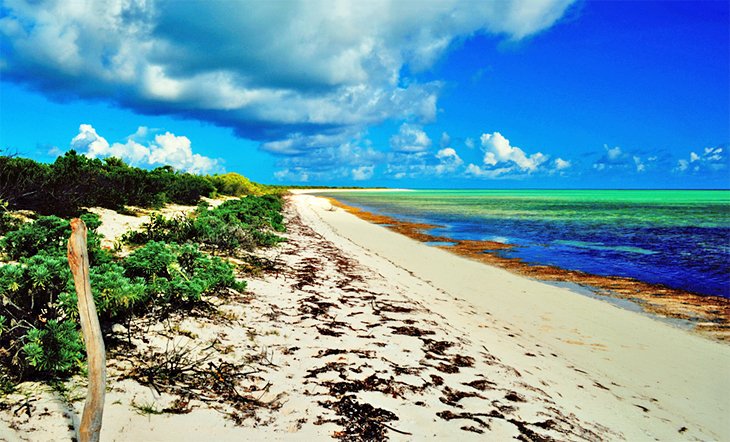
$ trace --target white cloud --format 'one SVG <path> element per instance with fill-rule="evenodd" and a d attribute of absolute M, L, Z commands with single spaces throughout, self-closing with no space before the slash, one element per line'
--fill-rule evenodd
<path fill-rule="evenodd" d="M 438 151 L 435 156 L 441 162 L 434 167 L 434 171 L 438 176 L 446 173 L 454 173 L 459 167 L 463 165 L 463 161 L 452 147 L 447 147 Z"/>
<path fill-rule="evenodd" d="M 110 145 L 106 139 L 98 134 L 93 126 L 86 124 L 81 124 L 79 128 L 79 133 L 71 140 L 71 148 L 81 151 L 85 149 L 84 154 L 91 158 L 100 158 L 113 156 L 124 160 L 134 165 L 139 165 L 147 162 L 150 155 L 150 149 L 134 141 L 129 137 L 125 144 L 117 143 Z"/>
<path fill-rule="evenodd" d="M 491 134 L 484 133 L 480 138 L 482 147 L 485 151 L 483 161 L 484 165 L 502 168 L 506 165 L 510 164 L 518 169 L 522 172 L 533 172 L 537 170 L 540 165 L 547 161 L 548 157 L 540 152 L 528 156 L 521 148 L 515 146 L 511 146 L 510 142 L 500 132 L 495 132 Z"/>
<path fill-rule="evenodd" d="M 723 154 L 723 150 L 720 146 L 716 148 L 705 148 L 704 151 L 704 158 L 709 161 L 720 161 L 723 159 L 722 152 Z"/>
<path fill-rule="evenodd" d="M 303 153 L 303 151 L 300 146 L 297 142 L 300 136 L 296 136 L 291 138 L 280 140 L 270 141 L 262 144 L 261 147 L 262 149 L 274 154 L 281 155 L 297 155 Z"/>
<path fill-rule="evenodd" d="M 510 177 L 520 177 L 513 174 L 515 168 L 511 167 L 503 167 L 493 168 L 487 169 L 471 163 L 466 167 L 466 172 L 467 176 L 471 176 L 479 178 L 486 178 L 493 179 Z"/>
<path fill-rule="evenodd" d="M 689 159 L 679 159 L 672 171 L 676 173 L 683 173 L 685 172 L 694 174 L 699 173 L 716 173 L 720 172 L 724 173 L 730 166 L 730 159 L 725 152 L 725 148 L 721 146 L 704 148 L 699 154 L 693 151 L 689 155 Z"/>
<path fill-rule="evenodd" d="M 642 172 L 646 171 L 646 165 L 639 154 L 624 151 L 619 145 L 612 148 L 605 144 L 603 145 L 604 152 L 592 166 L 594 170 L 601 171 L 622 170 L 627 171 L 633 169 L 637 172 Z"/>
<path fill-rule="evenodd" d="M 300 168 L 296 168 L 292 169 L 287 168 L 274 172 L 274 176 L 277 180 L 282 181 L 296 182 L 305 183 L 309 181 L 309 174 L 305 171 Z"/>
<path fill-rule="evenodd" d="M 425 132 L 420 127 L 406 123 L 404 123 L 399 127 L 399 132 L 390 138 L 390 145 L 393 151 L 405 153 L 416 153 L 426 151 L 431 145 L 431 140 Z"/>
<path fill-rule="evenodd" d="M 570 168 L 572 165 L 570 161 L 562 159 L 563 158 L 556 158 L 554 161 L 554 169 L 557 170 L 562 170 Z"/>
<path fill-rule="evenodd" d="M 375 170 L 374 165 L 381 163 L 387 156 L 371 147 L 368 140 L 362 138 L 363 134 L 354 134 L 348 137 L 323 136 L 319 137 L 304 137 L 293 145 L 308 146 L 309 155 L 295 154 L 297 155 L 282 154 L 277 166 L 281 168 L 279 174 L 275 177 L 280 180 L 286 179 L 290 181 L 302 181 L 302 174 L 306 174 L 306 180 L 314 182 L 330 182 L 335 179 L 352 179 L 356 174 L 359 178 L 366 176 L 368 170 Z M 345 140 L 352 137 L 351 141 Z"/>
<path fill-rule="evenodd" d="M 491 34 L 517 40 L 551 27 L 575 0 L 507 0 L 478 2 L 454 0 L 414 3 L 391 0 L 358 1 L 296 0 L 281 2 L 248 2 L 243 8 L 232 8 L 230 2 L 149 0 L 45 1 L 5 0 L 0 25 L 0 44 L 4 48 L 2 60 L 4 76 L 55 96 L 62 95 L 107 100 L 134 110 L 194 118 L 233 128 L 237 134 L 264 142 L 288 139 L 295 133 L 315 134 L 323 128 L 360 128 L 392 119 L 425 122 L 435 119 L 440 82 L 421 83 L 401 75 L 429 68 L 457 42 L 478 34 Z"/>
<path fill-rule="evenodd" d="M 177 136 L 167 131 L 165 134 L 155 136 L 155 143 L 150 145 L 150 152 L 148 160 L 148 164 L 168 164 L 177 169 L 193 173 L 201 173 L 213 170 L 217 165 L 217 161 L 207 157 L 197 154 L 193 154 L 190 140 L 184 136 Z"/>
<path fill-rule="evenodd" d="M 456 152 L 453 148 L 447 147 L 440 150 L 436 153 L 436 157 L 440 159 L 457 158 L 459 158 Z"/>
<path fill-rule="evenodd" d="M 71 147 L 78 150 L 83 149 L 87 149 L 86 155 L 92 158 L 109 155 L 110 146 L 106 139 L 98 135 L 95 129 L 90 124 L 81 124 L 79 128 L 79 133 L 71 140 Z"/>
<path fill-rule="evenodd" d="M 611 160 L 615 160 L 619 158 L 622 154 L 622 150 L 619 146 L 613 147 L 615 148 L 610 148 L 606 145 L 604 145 L 605 150 L 606 148 L 606 153 L 607 157 Z"/>
<path fill-rule="evenodd" d="M 385 171 L 385 175 L 396 179 L 409 178 L 431 178 L 446 174 L 456 174 L 463 169 L 464 162 L 460 157 L 455 149 L 451 147 L 445 147 L 433 152 L 425 151 L 415 152 L 400 152 L 394 151 L 389 153 L 385 159 L 386 164 Z"/>
<path fill-rule="evenodd" d="M 116 142 L 110 145 L 106 139 L 98 134 L 93 126 L 86 124 L 80 124 L 79 133 L 71 140 L 71 148 L 79 151 L 90 158 L 116 157 L 136 166 L 169 165 L 178 170 L 194 173 L 209 173 L 221 168 L 217 160 L 193 153 L 190 140 L 184 136 L 177 136 L 169 132 L 156 135 L 153 142 L 143 145 L 133 139 L 147 136 L 149 130 L 145 127 L 141 127 L 133 134 L 128 137 L 125 143 Z"/>
<path fill-rule="evenodd" d="M 636 167 L 636 171 L 639 172 L 643 172 L 646 170 L 646 166 L 643 162 L 641 158 L 638 156 L 634 156 L 632 157 Z"/>
<path fill-rule="evenodd" d="M 352 178 L 357 181 L 361 181 L 371 179 L 374 173 L 374 166 L 361 166 L 352 170 Z"/>
<path fill-rule="evenodd" d="M 448 147 L 451 143 L 451 139 L 450 135 L 446 132 L 442 132 L 439 145 L 442 148 Z"/>

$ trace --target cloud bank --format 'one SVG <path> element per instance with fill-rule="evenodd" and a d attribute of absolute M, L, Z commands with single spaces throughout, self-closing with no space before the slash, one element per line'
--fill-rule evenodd
<path fill-rule="evenodd" d="M 470 163 L 466 169 L 467 175 L 482 178 L 520 178 L 537 173 L 546 173 L 551 174 L 568 169 L 572 166 L 571 162 L 558 157 L 550 163 L 550 156 L 539 152 L 529 155 L 521 148 L 511 145 L 510 141 L 499 132 L 483 133 L 480 138 L 482 148 L 484 155 L 481 165 Z"/>
<path fill-rule="evenodd" d="M 199 174 L 215 172 L 221 168 L 218 160 L 193 153 L 190 140 L 184 136 L 177 136 L 169 132 L 155 135 L 154 140 L 143 144 L 137 141 L 142 138 L 146 137 L 149 131 L 146 127 L 140 127 L 135 134 L 129 136 L 124 143 L 118 142 L 111 144 L 103 137 L 98 134 L 93 126 L 86 124 L 80 124 L 79 132 L 71 141 L 70 147 L 91 158 L 117 157 L 135 166 L 158 166 L 169 165 L 177 170 Z"/>
<path fill-rule="evenodd" d="M 422 123 L 435 120 L 440 83 L 435 81 L 421 83 L 402 74 L 428 69 L 452 46 L 475 34 L 495 34 L 515 41 L 547 29 L 559 19 L 574 0 L 507 0 L 478 2 L 450 0 L 415 3 L 392 0 L 355 1 L 297 0 L 246 3 L 245 7 L 233 7 L 229 1 L 103 0 L 89 2 L 4 0 L 0 17 L 0 44 L 3 48 L 0 69 L 4 79 L 26 84 L 56 98 L 102 99 L 144 114 L 164 114 L 201 120 L 233 129 L 239 136 L 261 141 L 264 149 L 283 155 L 296 155 L 323 148 L 322 133 L 336 141 L 386 119 Z"/>

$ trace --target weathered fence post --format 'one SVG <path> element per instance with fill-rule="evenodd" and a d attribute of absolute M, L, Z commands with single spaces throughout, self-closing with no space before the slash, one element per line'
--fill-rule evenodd
<path fill-rule="evenodd" d="M 68 260 L 74 280 L 78 299 L 78 307 L 81 326 L 86 348 L 88 364 L 88 391 L 79 430 L 80 442 L 98 442 L 101 428 L 106 384 L 105 349 L 99 322 L 91 291 L 89 276 L 89 262 L 87 248 L 87 229 L 82 220 L 76 218 L 71 221 L 72 232 L 68 245 Z"/>

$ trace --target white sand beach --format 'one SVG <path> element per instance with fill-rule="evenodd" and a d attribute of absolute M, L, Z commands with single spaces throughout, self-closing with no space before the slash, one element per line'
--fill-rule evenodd
<path fill-rule="evenodd" d="M 110 350 L 108 391 L 102 433 L 103 441 L 284 440 L 327 440 L 357 431 L 376 440 L 599 440 L 730 440 L 730 347 L 615 305 L 451 254 L 361 220 L 317 196 L 300 193 L 287 197 L 288 242 L 264 254 L 280 263 L 279 270 L 248 279 L 248 292 L 210 300 L 214 313 L 170 316 L 164 322 L 144 317 L 114 328 L 115 338 L 130 344 Z M 78 422 L 85 393 L 82 380 L 63 394 L 28 384 L 14 396 L 17 404 L 0 411 L 0 440 L 69 440 Z M 220 384 L 211 383 L 194 398 L 175 386 L 146 386 L 134 369 L 149 363 L 142 355 L 169 353 L 171 348 L 187 348 L 190 360 L 220 375 Z M 230 391 L 250 399 L 250 408 L 232 403 Z M 225 367 L 240 366 L 246 360 L 246 371 L 231 374 Z M 114 223 L 132 222 L 115 215 Z"/>

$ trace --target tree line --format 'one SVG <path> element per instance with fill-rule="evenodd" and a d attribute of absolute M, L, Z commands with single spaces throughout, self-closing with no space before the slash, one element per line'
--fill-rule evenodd
<path fill-rule="evenodd" d="M 83 207 L 101 207 L 118 210 L 127 206 L 160 207 L 168 203 L 195 205 L 202 196 L 214 196 L 220 194 L 239 196 L 271 193 L 273 189 L 261 184 L 255 183 L 236 173 L 203 176 L 176 171 L 170 166 L 164 166 L 149 170 L 131 166 L 116 158 L 92 159 L 71 150 L 50 164 L 41 163 L 30 159 L 6 155 L 0 156 L 0 199 L 6 203 L 9 209 L 27 209 L 43 214 L 52 214 L 66 216 L 79 214 Z"/>

